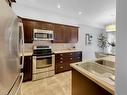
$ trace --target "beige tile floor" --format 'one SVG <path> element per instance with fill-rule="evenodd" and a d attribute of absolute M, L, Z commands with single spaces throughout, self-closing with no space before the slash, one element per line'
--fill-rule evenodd
<path fill-rule="evenodd" d="M 25 95 L 71 95 L 71 71 L 67 71 L 69 72 L 59 73 L 61 74 L 56 74 L 55 76 L 51 77 L 36 81 L 34 81 L 23 83 L 22 88 L 22 94 Z"/>

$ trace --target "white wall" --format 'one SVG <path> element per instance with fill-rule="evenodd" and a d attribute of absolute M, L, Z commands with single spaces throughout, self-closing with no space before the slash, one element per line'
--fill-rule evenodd
<path fill-rule="evenodd" d="M 126 12 L 127 6 L 127 0 L 117 0 L 117 41 L 116 56 L 116 63 L 117 61 L 116 68 L 116 95 L 127 95 L 127 10 Z"/>
<path fill-rule="evenodd" d="M 83 52 L 83 60 L 86 60 L 95 58 L 95 51 L 100 51 L 100 49 L 97 45 L 97 38 L 99 34 L 103 32 L 103 30 L 101 29 L 96 28 L 84 25 L 79 25 L 80 29 L 79 30 L 79 40 L 77 44 L 76 43 L 76 48 L 82 50 Z M 85 45 L 85 34 L 88 33 L 92 35 L 93 36 L 92 43 L 91 45 Z"/>

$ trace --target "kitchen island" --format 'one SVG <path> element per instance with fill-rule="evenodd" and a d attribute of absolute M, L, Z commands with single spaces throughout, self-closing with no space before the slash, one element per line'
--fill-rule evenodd
<path fill-rule="evenodd" d="M 105 66 L 102 65 L 104 64 L 99 64 L 95 62 L 99 60 L 104 60 L 108 62 L 114 62 L 115 65 L 115 57 L 113 56 L 109 56 L 107 57 L 102 58 L 95 60 L 88 61 L 86 62 L 82 62 L 71 64 L 72 70 L 72 95 L 114 95 L 115 93 L 115 84 L 114 79 L 115 73 L 115 69 L 111 67 Z"/>

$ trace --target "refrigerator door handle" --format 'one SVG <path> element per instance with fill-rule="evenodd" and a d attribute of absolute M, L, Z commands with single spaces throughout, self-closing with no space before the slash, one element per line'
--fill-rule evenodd
<path fill-rule="evenodd" d="M 19 23 L 19 27 L 21 27 L 21 31 L 18 32 L 21 32 L 21 45 L 20 45 L 22 56 L 22 62 L 20 66 L 21 70 L 23 68 L 24 64 L 24 34 L 23 23 L 21 22 Z"/>
<path fill-rule="evenodd" d="M 10 32 L 9 35 L 9 53 L 11 56 L 12 52 L 12 32 Z"/>
<path fill-rule="evenodd" d="M 21 80 L 17 89 L 17 90 L 14 95 L 17 95 L 20 90 L 22 84 L 23 78 L 23 73 L 20 73 Z"/>

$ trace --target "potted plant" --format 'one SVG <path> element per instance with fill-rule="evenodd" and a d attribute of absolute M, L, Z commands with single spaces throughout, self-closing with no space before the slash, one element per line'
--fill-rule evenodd
<path fill-rule="evenodd" d="M 107 38 L 104 34 L 100 34 L 98 38 L 97 37 L 98 41 L 98 45 L 104 52 L 106 48 L 110 46 L 112 47 L 111 52 L 112 53 L 116 52 L 115 51 L 115 45 L 116 47 L 115 41 L 109 42 Z"/>
<path fill-rule="evenodd" d="M 107 38 L 104 34 L 100 34 L 98 38 L 97 37 L 98 41 L 98 45 L 102 50 L 103 48 L 103 52 L 106 47 L 107 49 Z"/>

